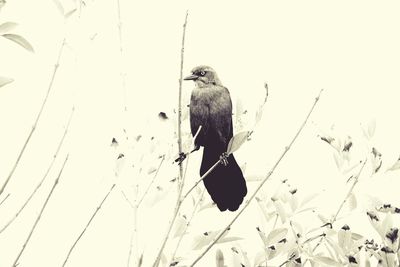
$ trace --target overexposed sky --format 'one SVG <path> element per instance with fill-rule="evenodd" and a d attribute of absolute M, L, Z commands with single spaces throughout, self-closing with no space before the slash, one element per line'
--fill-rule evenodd
<path fill-rule="evenodd" d="M 382 170 L 390 167 L 400 155 L 400 129 L 398 125 L 400 74 L 399 1 L 177 1 L 135 1 L 121 0 L 122 38 L 123 57 L 121 59 L 118 26 L 117 1 L 86 1 L 86 6 L 65 21 L 52 0 L 7 2 L 0 12 L 0 24 L 9 20 L 20 24 L 14 32 L 24 36 L 36 50 L 33 54 L 4 38 L 0 38 L 0 76 L 11 77 L 14 82 L 0 89 L 0 182 L 7 176 L 33 123 L 47 89 L 62 40 L 67 39 L 50 97 L 37 129 L 7 189 L 11 197 L 0 209 L 0 225 L 4 224 L 23 202 L 42 176 L 51 160 L 73 105 L 76 109 L 68 136 L 47 182 L 22 214 L 0 237 L 0 266 L 10 266 L 24 241 L 61 165 L 63 157 L 69 152 L 70 158 L 61 181 L 21 260 L 21 266 L 60 266 L 70 246 L 112 183 L 117 182 L 117 187 L 74 252 L 69 266 L 126 266 L 132 220 L 131 210 L 121 195 L 121 189 L 130 188 L 138 174 L 128 168 L 145 154 L 144 169 L 157 165 L 156 154 L 169 149 L 164 141 L 173 142 L 174 111 L 177 107 L 181 38 L 185 11 L 189 11 L 185 49 L 184 74 L 188 74 L 194 66 L 206 64 L 214 68 L 225 86 L 229 88 L 235 107 L 239 101 L 247 113 L 243 117 L 245 130 L 254 125 L 255 111 L 264 99 L 264 82 L 269 84 L 269 96 L 263 116 L 250 142 L 246 143 L 236 155 L 239 162 L 246 165 L 246 174 L 257 175 L 266 174 L 299 127 L 320 89 L 324 89 L 321 99 L 303 133 L 266 186 L 266 197 L 273 193 L 279 181 L 285 178 L 304 195 L 323 192 L 316 204 L 327 217 L 336 210 L 346 192 L 346 178 L 338 171 L 329 146 L 318 139 L 318 135 L 329 133 L 342 138 L 351 135 L 354 142 L 354 162 L 361 161 L 373 145 L 383 154 Z M 140 249 L 145 251 L 144 266 L 149 263 L 160 243 L 171 213 L 175 194 L 173 189 L 164 202 L 142 208 L 139 223 L 142 228 Z M 360 216 L 352 218 L 353 226 L 366 224 L 362 213 L 367 205 L 365 195 L 376 196 L 384 202 L 400 205 L 396 190 L 399 186 L 399 172 L 380 173 L 370 178 L 371 168 L 368 164 L 365 174 L 356 189 Z M 257 223 L 261 223 L 256 205 L 251 207 L 238 222 L 239 234 L 251 240 L 243 243 L 243 248 L 253 255 L 260 246 L 253 231 Z M 233 214 L 212 211 L 202 212 L 194 223 L 193 235 L 221 228 Z M 177 169 L 169 164 L 176 155 L 173 151 L 156 183 L 166 187 Z M 188 185 L 197 178 L 201 155 L 194 155 L 189 164 Z M 155 145 L 153 155 L 146 142 L 140 146 L 132 145 L 133 138 L 140 134 L 147 143 L 153 135 L 162 145 Z M 368 143 L 363 136 L 361 128 L 372 121 L 376 122 L 375 136 Z M 119 152 L 127 155 L 119 177 L 114 177 L 115 157 Z M 64 14 L 79 6 L 79 1 L 63 0 Z M 188 103 L 192 82 L 184 82 L 184 107 Z M 156 115 L 162 110 L 172 120 L 162 124 Z M 122 145 L 114 151 L 110 144 L 114 136 Z M 121 71 L 126 73 L 126 93 L 122 86 Z M 124 143 L 123 127 L 127 130 L 131 141 Z M 213 250 L 201 265 L 214 260 Z M 184 119 L 183 125 L 187 131 L 189 121 Z M 125 101 L 129 111 L 123 112 Z M 360 231 L 372 231 L 368 226 Z"/>

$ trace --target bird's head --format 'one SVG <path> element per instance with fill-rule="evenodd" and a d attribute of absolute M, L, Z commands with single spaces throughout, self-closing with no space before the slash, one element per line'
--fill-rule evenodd
<path fill-rule="evenodd" d="M 193 68 L 190 75 L 184 78 L 184 80 L 193 80 L 199 88 L 200 87 L 204 87 L 210 85 L 222 85 L 215 71 L 211 67 L 203 65 Z"/>

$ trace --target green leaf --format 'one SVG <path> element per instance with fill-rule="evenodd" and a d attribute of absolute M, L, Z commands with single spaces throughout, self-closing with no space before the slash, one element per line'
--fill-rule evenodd
<path fill-rule="evenodd" d="M 18 44 L 27 50 L 31 52 L 34 52 L 34 50 L 30 43 L 24 38 L 22 36 L 14 34 L 3 34 L 2 36 Z"/>
<path fill-rule="evenodd" d="M 12 78 L 9 78 L 0 76 L 0 87 L 5 86 L 5 85 L 10 83 L 14 81 Z"/>
<path fill-rule="evenodd" d="M 243 131 L 233 136 L 229 142 L 227 150 L 227 154 L 229 155 L 238 150 L 241 146 L 247 139 L 249 135 L 249 131 Z"/>
<path fill-rule="evenodd" d="M 13 22 L 6 22 L 0 25 L 0 34 L 3 34 L 8 32 L 14 29 L 18 24 Z"/>

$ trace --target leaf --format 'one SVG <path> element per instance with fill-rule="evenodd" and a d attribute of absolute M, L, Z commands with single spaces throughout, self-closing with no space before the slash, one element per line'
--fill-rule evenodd
<path fill-rule="evenodd" d="M 254 262 L 253 266 L 256 267 L 261 266 L 266 260 L 266 256 L 267 258 L 265 251 L 260 251 L 258 252 L 257 252 L 254 258 Z"/>
<path fill-rule="evenodd" d="M 183 216 L 179 216 L 177 219 L 176 223 L 174 224 L 173 237 L 174 238 L 185 234 L 187 222 Z"/>
<path fill-rule="evenodd" d="M 269 233 L 266 241 L 267 245 L 271 245 L 275 244 L 279 241 L 286 237 L 288 230 L 287 228 L 277 228 Z"/>
<path fill-rule="evenodd" d="M 318 263 L 329 266 L 342 266 L 341 264 L 332 259 L 328 257 L 322 256 L 315 256 L 317 257 L 313 257 L 312 260 L 316 262 L 317 263 Z"/>
<path fill-rule="evenodd" d="M 224 257 L 222 252 L 219 248 L 216 252 L 216 266 L 219 267 L 224 267 Z"/>
<path fill-rule="evenodd" d="M 317 193 L 313 193 L 315 194 L 311 194 L 305 197 L 300 204 L 299 208 L 300 207 L 303 207 L 304 206 L 309 202 L 315 198 L 320 194 Z"/>
<path fill-rule="evenodd" d="M 3 34 L 8 32 L 12 30 L 17 26 L 18 26 L 18 24 L 13 22 L 6 22 L 0 25 L 0 34 Z"/>
<path fill-rule="evenodd" d="M 9 78 L 0 76 L 0 87 L 4 86 L 14 81 L 12 78 Z"/>
<path fill-rule="evenodd" d="M 30 52 L 34 52 L 34 50 L 30 43 L 24 38 L 22 36 L 14 34 L 3 34 L 2 36 L 18 44 Z"/>
<path fill-rule="evenodd" d="M 241 237 L 231 236 L 233 237 L 225 237 L 218 240 L 217 243 L 226 243 L 236 241 L 243 240 L 243 238 Z"/>
<path fill-rule="evenodd" d="M 263 105 L 260 105 L 256 113 L 255 124 L 257 125 L 261 119 L 263 114 Z"/>
<path fill-rule="evenodd" d="M 354 193 L 351 193 L 348 199 L 348 203 L 349 209 L 350 211 L 354 210 L 357 206 L 357 201 Z"/>
<path fill-rule="evenodd" d="M 58 0 L 53 0 L 53 1 L 60 13 L 60 14 L 64 16 L 64 9 L 60 1 Z"/>
<path fill-rule="evenodd" d="M 395 163 L 389 168 L 388 167 L 387 171 L 392 171 L 396 170 L 400 168 L 400 156 Z"/>
<path fill-rule="evenodd" d="M 64 15 L 64 18 L 68 19 L 71 15 L 75 13 L 77 10 L 76 8 L 75 8 L 71 10 Z"/>
<path fill-rule="evenodd" d="M 380 168 L 382 164 L 382 155 L 374 146 L 372 149 L 372 156 L 371 161 L 373 172 L 373 174 L 377 173 Z"/>
<path fill-rule="evenodd" d="M 368 125 L 368 135 L 371 139 L 373 137 L 375 132 L 376 126 L 376 120 L 374 119 L 370 121 Z"/>
<path fill-rule="evenodd" d="M 256 227 L 258 233 L 260 237 L 264 244 L 264 246 L 268 246 L 268 241 L 266 236 L 264 232 L 258 227 Z"/>
<path fill-rule="evenodd" d="M 274 205 L 276 210 L 278 213 L 282 223 L 285 223 L 287 218 L 287 214 L 284 208 L 284 207 L 281 202 L 277 200 L 278 201 L 273 201 L 273 205 Z"/>
<path fill-rule="evenodd" d="M 238 150 L 241 146 L 247 139 L 249 135 L 249 131 L 243 131 L 233 136 L 229 142 L 227 149 L 227 154 L 229 155 Z"/>

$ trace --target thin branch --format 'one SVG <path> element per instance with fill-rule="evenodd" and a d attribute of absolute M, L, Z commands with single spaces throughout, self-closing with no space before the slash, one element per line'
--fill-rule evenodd
<path fill-rule="evenodd" d="M 365 159 L 360 169 L 355 178 L 353 183 L 348 192 L 346 196 L 340 205 L 336 213 L 331 222 L 332 224 L 336 221 L 337 217 L 339 214 L 344 205 L 347 201 L 351 194 L 352 194 L 353 190 L 358 182 L 363 169 L 364 169 L 365 165 L 366 165 L 367 159 Z"/>
<path fill-rule="evenodd" d="M 38 224 L 45 209 L 55 189 L 59 182 L 59 180 L 63 171 L 69 156 L 68 153 L 59 172 L 57 178 L 56 178 L 52 187 L 40 211 L 36 219 L 28 236 L 23 245 L 12 266 L 15 267 L 19 264 L 18 262 L 30 240 L 31 237 L 35 229 Z"/>
<path fill-rule="evenodd" d="M 170 223 L 168 229 L 158 253 L 154 263 L 153 262 L 153 267 L 158 267 L 160 262 L 162 253 L 167 242 L 168 238 L 173 226 L 179 212 L 180 207 L 182 202 L 181 197 L 184 183 L 183 168 L 182 164 L 179 164 L 179 170 L 178 191 L 178 195 L 175 207 L 174 214 Z M 184 49 L 186 29 L 188 15 L 188 11 L 186 11 L 185 20 L 183 26 L 182 42 L 181 53 L 180 76 L 179 83 L 179 87 L 178 110 L 178 144 L 179 156 L 182 152 L 182 135 L 181 131 L 182 103 L 182 89 L 183 73 L 184 53 Z"/>
<path fill-rule="evenodd" d="M 0 206 L 7 200 L 10 195 L 10 193 L 8 193 L 4 199 L 0 202 Z"/>
<path fill-rule="evenodd" d="M 69 259 L 70 256 L 75 247 L 90 225 L 92 221 L 98 212 L 101 208 L 104 203 L 114 188 L 115 186 L 115 184 L 113 184 L 101 202 L 94 212 L 86 225 L 73 244 L 68 253 L 64 261 L 62 266 L 64 267 Z"/>
<path fill-rule="evenodd" d="M 38 122 L 41 116 L 53 85 L 58 68 L 60 63 L 60 59 L 65 45 L 65 39 L 63 39 L 62 44 L 60 48 L 56 64 L 55 64 L 51 79 L 48 88 L 47 92 L 41 106 L 31 130 L 14 164 L 11 170 L 3 184 L 0 189 L 0 195 L 3 193 L 6 187 L 14 173 L 19 163 L 32 136 L 34 132 L 37 127 Z"/>
<path fill-rule="evenodd" d="M 36 193 L 43 183 L 47 177 L 55 162 L 68 131 L 72 118 L 74 111 L 74 107 L 73 107 L 63 134 L 61 139 L 53 156 L 53 158 L 50 164 L 41 180 L 37 185 L 35 188 L 21 207 L 17 212 L 0 230 L 0 234 L 5 230 L 6 230 L 11 223 L 15 220 L 24 209 Z"/>
<path fill-rule="evenodd" d="M 121 11 L 120 0 L 117 0 L 117 5 L 118 23 L 118 27 L 119 43 L 121 62 L 121 67 L 120 74 L 122 78 L 122 85 L 124 101 L 124 111 L 127 111 L 127 99 L 126 80 L 126 76 L 122 62 L 123 58 L 124 58 L 123 54 L 124 54 L 123 48 L 122 35 L 122 26 Z"/>
<path fill-rule="evenodd" d="M 200 204 L 202 203 L 204 194 L 205 192 L 205 188 L 203 188 L 201 195 L 198 201 L 197 201 L 190 217 L 186 224 L 185 229 L 180 236 L 178 240 L 177 244 L 173 253 L 171 257 L 171 261 L 173 261 L 180 245 L 183 238 L 188 229 L 195 214 Z"/>
<path fill-rule="evenodd" d="M 355 187 L 358 182 L 360 176 L 366 164 L 367 160 L 368 159 L 365 159 L 359 171 L 354 179 L 354 181 L 347 194 L 343 201 L 341 203 L 338 209 L 331 222 L 331 226 L 336 221 L 337 217 L 339 214 L 344 205 L 347 201 Z M 323 237 L 321 237 L 318 242 L 312 250 L 313 253 L 321 244 L 323 240 Z"/>
<path fill-rule="evenodd" d="M 139 207 L 146 196 L 148 194 L 149 190 L 154 182 L 156 178 L 158 175 L 160 169 L 164 161 L 165 157 L 165 155 L 163 155 L 158 167 L 155 174 L 152 179 L 141 198 L 136 205 L 138 207 Z"/>
<path fill-rule="evenodd" d="M 307 122 L 316 105 L 320 98 L 320 96 L 323 90 L 321 90 L 315 100 L 313 104 L 304 121 L 301 125 L 299 129 L 289 144 L 284 150 L 283 152 L 267 175 L 263 180 L 258 186 L 254 192 L 241 209 L 232 220 L 217 236 L 213 241 L 195 260 L 190 266 L 194 266 L 206 253 L 210 250 L 233 224 L 248 206 L 255 197 L 265 183 L 271 176 L 283 158 L 290 149 L 293 144 L 303 129 Z"/>
<path fill-rule="evenodd" d="M 186 199 L 188 196 L 198 184 L 202 181 L 221 163 L 221 160 L 218 160 L 204 175 L 200 177 L 201 178 L 197 181 L 195 183 L 185 194 L 182 198 L 182 201 Z"/>
<path fill-rule="evenodd" d="M 179 83 L 178 105 L 178 146 L 179 154 L 183 153 L 182 152 L 182 132 L 181 128 L 182 116 L 182 88 L 183 74 L 184 54 L 184 50 L 185 38 L 187 21 L 188 15 L 188 11 L 186 11 L 185 21 L 183 25 L 182 43 L 181 50 L 180 74 Z M 180 181 L 178 182 L 182 183 L 183 175 L 183 168 L 181 164 L 179 164 L 179 171 L 180 177 L 179 175 Z"/>

